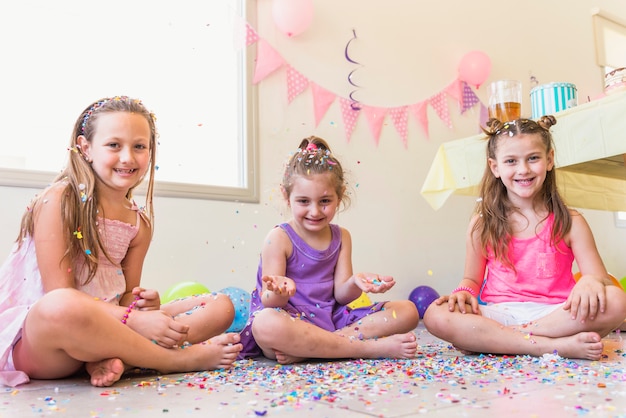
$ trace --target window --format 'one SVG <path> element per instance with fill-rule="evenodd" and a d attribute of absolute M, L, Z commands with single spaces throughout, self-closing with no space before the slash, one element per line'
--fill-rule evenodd
<path fill-rule="evenodd" d="M 596 55 L 596 60 L 598 65 L 603 68 L 603 75 L 612 69 L 626 66 L 626 25 L 617 18 L 607 14 L 598 10 L 593 10 L 593 23 L 595 39 Z"/>
<path fill-rule="evenodd" d="M 160 137 L 157 152 L 156 194 L 163 195 L 250 201 L 258 201 L 257 151 L 255 129 L 255 91 L 250 82 L 252 62 L 245 44 L 245 21 L 251 21 L 252 12 L 245 9 L 246 0 L 173 2 L 164 0 L 110 0 L 105 2 L 29 0 L 21 2 L 3 2 L 0 8 L 0 27 L 2 66 L 0 81 L 0 185 L 35 187 L 44 187 L 63 166 L 72 126 L 82 110 L 90 103 L 104 96 L 124 95 L 139 98 L 156 114 Z"/>

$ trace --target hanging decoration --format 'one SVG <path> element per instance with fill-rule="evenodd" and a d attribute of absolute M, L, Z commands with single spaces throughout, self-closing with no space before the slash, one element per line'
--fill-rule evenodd
<path fill-rule="evenodd" d="M 257 55 L 253 83 L 258 83 L 282 67 L 286 67 L 287 103 L 291 102 L 310 87 L 312 94 L 315 123 L 317 127 L 333 103 L 338 99 L 343 122 L 346 139 L 349 142 L 360 115 L 364 114 L 371 134 L 377 146 L 385 119 L 388 115 L 405 148 L 408 147 L 408 124 L 409 116 L 413 117 L 421 128 L 425 137 L 429 140 L 429 126 L 428 107 L 432 108 L 438 117 L 447 127 L 452 128 L 452 122 L 448 102 L 450 98 L 457 103 L 461 114 L 465 114 L 470 109 L 480 105 L 480 116 L 479 127 L 484 125 L 488 118 L 488 110 L 475 93 L 471 86 L 479 87 L 488 77 L 491 67 L 491 63 L 487 55 L 479 51 L 472 51 L 464 56 L 459 66 L 459 74 L 458 78 L 425 100 L 403 106 L 386 108 L 367 105 L 357 100 L 359 85 L 352 79 L 357 67 L 348 74 L 348 83 L 355 88 L 347 97 L 341 97 L 317 84 L 300 73 L 284 60 L 282 56 L 263 39 L 259 37 L 255 30 L 247 23 L 246 46 L 257 43 Z M 351 55 L 349 49 L 350 43 L 357 39 L 356 33 L 353 29 L 353 36 L 346 45 L 344 52 L 346 60 L 351 63 L 363 67 Z"/>
<path fill-rule="evenodd" d="M 314 9 L 313 0 L 273 0 L 272 9 L 272 14 L 275 25 L 284 33 L 289 37 L 297 36 L 306 31 L 313 21 Z"/>
<path fill-rule="evenodd" d="M 355 29 L 352 29 L 353 36 L 347 43 L 344 50 L 344 54 L 347 61 L 358 66 L 361 66 L 361 64 L 350 57 L 349 51 L 349 47 L 352 42 L 357 39 L 356 33 Z M 351 106 L 353 110 L 357 111 L 361 109 L 359 102 L 353 97 L 357 90 L 352 90 L 349 94 L 349 97 L 352 102 Z M 350 71 L 347 77 L 348 83 L 357 89 L 361 87 L 353 81 L 353 74 L 360 68 L 357 68 Z"/>

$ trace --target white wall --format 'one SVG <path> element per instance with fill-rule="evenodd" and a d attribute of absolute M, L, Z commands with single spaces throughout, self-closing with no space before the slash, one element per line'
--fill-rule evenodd
<path fill-rule="evenodd" d="M 438 146 L 443 142 L 477 133 L 478 112 L 474 109 L 461 116 L 453 102 L 449 102 L 454 127 L 448 130 L 430 109 L 430 139 L 425 139 L 413 118 L 409 119 L 408 149 L 404 148 L 389 119 L 376 147 L 364 119 L 360 120 L 349 143 L 345 140 L 338 102 L 333 104 L 318 128 L 314 124 L 311 94 L 309 89 L 287 105 L 284 68 L 260 82 L 260 151 L 261 203 L 249 204 L 169 198 L 156 198 L 156 232 L 144 268 L 144 284 L 162 291 L 183 280 L 200 281 L 214 291 L 230 285 L 249 289 L 253 286 L 261 243 L 269 228 L 285 219 L 278 189 L 282 164 L 303 137 L 314 134 L 327 139 L 348 170 L 354 191 L 352 207 L 336 219 L 353 233 L 355 270 L 393 274 L 399 283 L 390 293 L 389 298 L 405 298 L 417 285 L 430 285 L 443 294 L 455 287 L 463 271 L 465 229 L 473 206 L 473 198 L 453 196 L 439 212 L 432 209 L 418 193 Z M 489 81 L 504 78 L 522 79 L 528 97 L 531 74 L 542 84 L 556 80 L 576 83 L 581 102 L 602 92 L 602 75 L 595 63 L 591 19 L 591 7 L 598 7 L 626 20 L 626 5 L 612 0 L 593 0 L 574 2 L 568 0 L 490 1 L 438 1 L 391 0 L 384 2 L 356 0 L 315 0 L 315 20 L 307 33 L 289 39 L 273 27 L 270 0 L 258 0 L 258 32 L 298 71 L 316 83 L 346 98 L 352 89 L 346 78 L 352 67 L 344 58 L 344 48 L 355 30 L 358 38 L 350 46 L 350 56 L 363 64 L 353 78 L 360 83 L 357 99 L 367 105 L 387 107 L 416 103 L 443 89 L 456 78 L 460 57 L 472 50 L 481 50 L 490 55 L 493 65 Z M 626 229 L 615 228 L 612 213 L 584 210 L 608 269 L 619 277 L 626 275 Z M 0 187 L 0 254 L 7 254 L 18 231 L 20 215 L 37 190 Z M 484 86 L 477 91 L 483 103 L 487 100 Z M 522 112 L 530 116 L 530 107 L 527 101 Z"/>

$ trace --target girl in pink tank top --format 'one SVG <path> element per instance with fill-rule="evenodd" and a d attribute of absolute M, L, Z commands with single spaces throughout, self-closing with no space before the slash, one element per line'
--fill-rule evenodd
<path fill-rule="evenodd" d="M 464 277 L 450 295 L 440 297 L 427 309 L 423 321 L 430 333 L 450 342 L 463 353 L 519 354 L 539 356 L 555 352 L 564 357 L 598 360 L 603 352 L 602 338 L 621 325 L 626 317 L 626 294 L 617 283 L 610 278 L 599 254 L 590 227 L 581 214 L 565 205 L 557 189 L 553 145 L 549 128 L 557 122 L 553 116 L 544 116 L 538 121 L 520 119 L 505 123 L 490 118 L 484 131 L 487 136 L 487 166 L 481 184 L 481 197 L 468 229 L 467 248 Z M 576 283 L 571 272 L 574 260 L 581 271 L 581 277 Z"/>

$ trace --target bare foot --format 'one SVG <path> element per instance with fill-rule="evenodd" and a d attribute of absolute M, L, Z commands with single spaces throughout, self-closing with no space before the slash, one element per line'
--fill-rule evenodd
<path fill-rule="evenodd" d="M 292 356 L 286 354 L 278 351 L 275 351 L 276 361 L 281 364 L 292 364 L 301 362 L 306 359 L 305 358 Z"/>
<path fill-rule="evenodd" d="M 179 349 L 185 352 L 180 354 L 189 354 L 189 360 L 185 371 L 199 371 L 204 370 L 227 369 L 231 368 L 242 348 L 242 344 L 239 343 L 241 337 L 236 333 L 228 333 L 216 336 L 202 343 L 195 344 L 185 348 Z"/>
<path fill-rule="evenodd" d="M 85 367 L 91 378 L 91 383 L 93 386 L 100 387 L 110 386 L 120 379 L 125 370 L 125 366 L 121 360 L 117 358 L 111 358 L 95 362 L 86 363 Z"/>
<path fill-rule="evenodd" d="M 600 360 L 604 346 L 599 335 L 594 332 L 581 332 L 571 336 L 552 339 L 552 344 L 558 355 L 568 358 L 572 358 L 594 360 Z"/>
<path fill-rule="evenodd" d="M 465 355 L 474 355 L 478 353 L 471 351 L 462 349 L 458 347 L 454 346 L 454 348 L 462 354 Z"/>
<path fill-rule="evenodd" d="M 415 357 L 417 350 L 417 340 L 416 335 L 412 332 L 404 334 L 396 334 L 374 340 L 368 340 L 367 342 L 375 345 L 375 348 L 370 358 L 388 358 L 409 359 Z"/>

